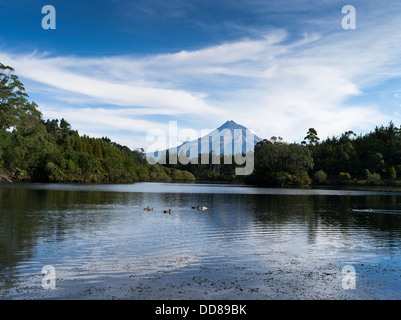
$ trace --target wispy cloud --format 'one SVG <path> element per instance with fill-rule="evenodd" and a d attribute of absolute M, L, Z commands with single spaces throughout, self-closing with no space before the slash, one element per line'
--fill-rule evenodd
<path fill-rule="evenodd" d="M 43 113 L 55 117 L 65 117 L 85 130 L 85 122 L 94 131 L 106 126 L 130 132 L 137 137 L 141 130 L 144 136 L 150 127 L 166 128 L 167 122 L 161 122 L 159 115 L 186 119 L 186 124 L 197 128 L 217 126 L 230 118 L 253 129 L 262 136 L 280 135 L 287 140 L 301 140 L 309 127 L 315 127 L 323 138 L 349 129 L 366 130 L 389 120 L 398 114 L 393 109 L 383 108 L 374 101 L 363 104 L 350 98 L 362 97 L 373 87 L 401 76 L 401 34 L 392 31 L 401 29 L 399 14 L 389 14 L 386 21 L 379 25 L 362 20 L 357 30 L 347 31 L 340 29 L 341 15 L 338 20 L 338 28 L 328 34 L 321 34 L 318 30 L 295 37 L 283 28 L 276 28 L 262 36 L 252 31 L 250 38 L 242 38 L 195 50 L 185 50 L 164 54 L 100 57 L 54 56 L 35 52 L 31 54 L 13 54 L 4 51 L 0 53 L 0 61 L 14 67 L 18 75 L 29 82 L 36 96 L 44 101 Z M 52 99 L 59 108 L 50 107 Z M 394 87 L 389 94 L 394 93 Z"/>

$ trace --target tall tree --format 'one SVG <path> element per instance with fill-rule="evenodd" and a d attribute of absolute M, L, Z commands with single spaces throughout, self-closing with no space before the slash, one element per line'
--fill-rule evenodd
<path fill-rule="evenodd" d="M 14 74 L 14 70 L 12 67 L 6 66 L 0 63 L 0 130 L 6 130 L 19 125 L 26 134 L 33 126 L 35 122 L 41 117 L 41 113 L 37 109 L 36 103 L 30 103 L 27 99 L 28 95 L 25 91 L 23 84 L 19 81 L 18 77 Z"/>
<path fill-rule="evenodd" d="M 308 140 L 310 145 L 315 145 L 320 139 L 317 132 L 314 128 L 309 128 L 307 135 L 304 139 L 305 140 Z M 305 143 L 307 142 L 303 141 L 303 144 L 307 144 Z"/>

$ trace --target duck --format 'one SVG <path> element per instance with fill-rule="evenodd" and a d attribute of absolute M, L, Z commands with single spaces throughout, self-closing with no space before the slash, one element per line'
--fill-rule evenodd
<path fill-rule="evenodd" d="M 190 207 L 193 209 L 197 209 L 199 207 L 194 206 Z"/>
<path fill-rule="evenodd" d="M 171 214 L 171 209 L 167 210 L 164 210 L 163 213 L 166 213 Z"/>
<path fill-rule="evenodd" d="M 149 206 L 145 208 L 144 209 L 144 210 L 151 211 L 153 211 L 153 208 L 149 208 Z"/>
<path fill-rule="evenodd" d="M 210 207 L 202 206 L 198 206 L 197 209 L 200 210 L 209 210 Z"/>

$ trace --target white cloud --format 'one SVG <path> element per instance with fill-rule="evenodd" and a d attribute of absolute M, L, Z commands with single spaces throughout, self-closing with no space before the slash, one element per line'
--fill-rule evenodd
<path fill-rule="evenodd" d="M 390 16 L 386 23 L 379 25 L 366 23 L 354 31 L 339 30 L 330 34 L 306 33 L 303 39 L 291 39 L 286 30 L 275 30 L 263 37 L 252 39 L 243 39 L 198 50 L 146 56 L 119 56 L 99 58 L 75 57 L 53 57 L 36 53 L 27 55 L 19 54 L 0 53 L 0 61 L 14 67 L 21 78 L 29 81 L 38 96 L 47 96 L 46 103 L 53 99 L 56 105 L 63 106 L 58 110 L 44 107 L 44 114 L 60 118 L 61 115 L 73 124 L 79 124 L 80 128 L 91 127 L 92 132 L 101 132 L 101 128 L 126 131 L 145 134 L 148 129 L 158 127 L 165 129 L 168 123 L 160 123 L 160 118 L 148 119 L 161 115 L 191 118 L 186 124 L 196 128 L 217 126 L 227 120 L 232 119 L 255 130 L 265 137 L 278 134 L 287 140 L 301 140 L 309 127 L 315 127 L 321 137 L 339 134 L 346 130 L 366 130 L 389 121 L 392 115 L 373 103 L 364 106 L 348 102 L 350 98 L 362 95 L 372 87 L 390 79 L 400 76 L 401 34 L 389 30 L 399 30 L 401 26 L 399 16 Z"/>
<path fill-rule="evenodd" d="M 63 118 L 73 125 L 73 129 L 77 130 L 81 134 L 86 134 L 90 136 L 99 138 L 107 136 L 112 140 L 120 144 L 125 145 L 133 149 L 140 148 L 146 148 L 148 143 L 145 140 L 147 132 L 156 128 L 168 133 L 168 123 L 161 123 L 138 118 L 135 117 L 137 110 L 129 108 L 119 109 L 92 108 L 84 107 L 79 109 L 72 107 L 50 107 L 44 104 L 40 108 L 43 114 L 44 118 L 55 119 L 59 119 Z"/>
<path fill-rule="evenodd" d="M 92 66 L 89 59 L 82 59 L 88 63 L 88 68 L 82 65 L 80 58 L 68 58 L 64 61 L 63 58 L 50 58 L 33 55 L 23 56 L 7 55 L 1 54 L 0 59 L 4 62 L 13 66 L 17 73 L 22 77 L 40 83 L 45 86 L 66 91 L 67 94 L 72 93 L 89 97 L 95 102 L 123 106 L 139 106 L 153 108 L 164 108 L 168 109 L 173 113 L 185 113 L 191 110 L 191 113 L 200 113 L 202 109 L 212 114 L 215 111 L 203 101 L 204 94 L 194 93 L 179 89 L 172 90 L 153 86 L 145 85 L 136 79 L 125 79 L 121 77 L 118 81 L 108 78 L 107 74 L 103 77 L 91 73 Z M 75 60 L 74 70 L 69 70 L 68 66 L 72 64 Z M 111 65 L 109 71 L 113 73 L 113 66 Z M 99 63 L 96 58 L 94 63 Z"/>

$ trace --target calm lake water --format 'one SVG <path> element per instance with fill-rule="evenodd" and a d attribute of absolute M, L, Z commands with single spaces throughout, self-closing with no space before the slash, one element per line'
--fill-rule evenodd
<path fill-rule="evenodd" d="M 273 189 L 230 185 L 208 184 L 137 183 L 129 185 L 4 184 L 0 184 L 0 298 L 5 299 L 280 299 L 401 299 L 401 191 L 382 192 L 378 191 Z M 43 280 L 42 267 L 52 265 L 55 271 L 55 289 L 44 289 L 49 283 Z M 352 266 L 357 274 L 342 274 L 345 266 Z M 210 206 L 210 210 L 194 210 L 192 206 Z M 153 212 L 142 210 L 148 206 L 153 207 Z M 354 282 L 343 283 L 350 275 Z M 171 208 L 171 214 L 162 213 Z"/>

